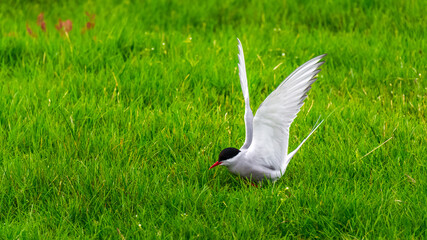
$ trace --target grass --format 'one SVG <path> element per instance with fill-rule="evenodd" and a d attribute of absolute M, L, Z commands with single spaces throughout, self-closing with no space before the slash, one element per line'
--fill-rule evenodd
<path fill-rule="evenodd" d="M 0 239 L 151 238 L 274 239 L 278 238 L 421 239 L 427 236 L 426 121 L 426 1 L 327 1 L 319 4 L 315 1 L 282 1 L 206 1 L 196 4 L 191 1 L 145 1 L 141 3 L 93 0 L 88 2 L 57 3 L 52 1 L 1 1 L 0 10 Z M 252 107 L 254 111 L 275 87 L 298 66 L 316 55 L 327 53 L 326 63 L 291 129 L 290 151 L 306 136 L 319 116 L 331 115 L 292 160 L 284 177 L 275 183 L 253 188 L 220 167 L 207 171 L 222 148 L 239 147 L 244 143 L 244 104 L 238 78 L 236 36 L 241 39 L 245 53 Z M 73 21 L 73 30 L 62 37 L 54 27 L 59 18 Z M 85 11 L 96 14 L 95 27 L 81 35 L 81 30 L 88 20 Z M 44 11 L 47 30 L 45 34 L 36 24 L 37 14 Z M 38 37 L 31 37 L 26 30 L 26 23 Z"/>

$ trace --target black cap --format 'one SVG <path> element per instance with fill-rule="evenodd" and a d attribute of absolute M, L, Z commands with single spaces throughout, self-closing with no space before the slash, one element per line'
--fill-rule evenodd
<path fill-rule="evenodd" d="M 219 160 L 217 161 L 224 161 L 230 159 L 234 157 L 241 151 L 235 148 L 226 148 L 222 150 L 219 155 Z"/>

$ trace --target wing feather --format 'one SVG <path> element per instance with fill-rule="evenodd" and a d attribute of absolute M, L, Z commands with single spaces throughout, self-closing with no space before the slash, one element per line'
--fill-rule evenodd
<path fill-rule="evenodd" d="M 288 162 L 287 159 L 288 152 L 289 130 L 290 126 L 303 105 L 308 92 L 311 88 L 311 86 L 316 80 L 315 76 L 320 72 L 319 67 L 325 62 L 318 62 L 327 54 L 324 54 L 309 60 L 298 68 L 292 73 L 266 98 L 257 111 L 253 121 L 253 136 L 252 143 L 249 148 L 247 154 L 247 158 L 267 167 L 284 172 Z"/>
<path fill-rule="evenodd" d="M 242 46 L 240 41 L 237 37 L 239 53 L 238 55 L 239 61 L 239 65 L 238 63 L 240 81 L 243 94 L 245 103 L 245 115 L 244 117 L 245 121 L 245 125 L 246 135 L 245 142 L 241 149 L 248 149 L 252 142 L 253 136 L 253 115 L 252 111 L 250 107 L 249 96 L 247 79 L 245 65 L 244 54 Z"/>

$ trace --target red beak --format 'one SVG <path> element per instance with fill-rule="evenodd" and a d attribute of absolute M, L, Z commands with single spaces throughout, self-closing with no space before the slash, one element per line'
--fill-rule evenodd
<path fill-rule="evenodd" d="M 209 169 L 211 169 L 221 164 L 222 163 L 218 161 L 212 165 Z"/>

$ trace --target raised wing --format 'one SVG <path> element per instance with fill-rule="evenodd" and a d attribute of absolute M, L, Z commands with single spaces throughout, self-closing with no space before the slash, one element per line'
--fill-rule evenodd
<path fill-rule="evenodd" d="M 254 129 L 253 141 L 247 153 L 248 158 L 268 168 L 275 170 L 280 170 L 283 174 L 290 159 L 295 153 L 295 151 L 288 157 L 289 128 L 303 104 L 312 83 L 316 81 L 315 77 L 321 69 L 317 69 L 325 62 L 319 62 L 326 54 L 314 58 L 305 63 L 288 76 L 279 86 L 279 87 L 266 98 L 257 111 L 253 121 Z"/>
<path fill-rule="evenodd" d="M 239 74 L 241 86 L 245 102 L 245 115 L 244 117 L 245 121 L 246 135 L 245 142 L 241 149 L 248 149 L 251 144 L 253 137 L 253 115 L 252 111 L 250 107 L 249 98 L 247 79 L 245 65 L 244 55 L 242 46 L 240 41 L 237 37 L 239 52 L 238 56 L 239 60 L 239 65 L 238 63 L 239 70 Z"/>

